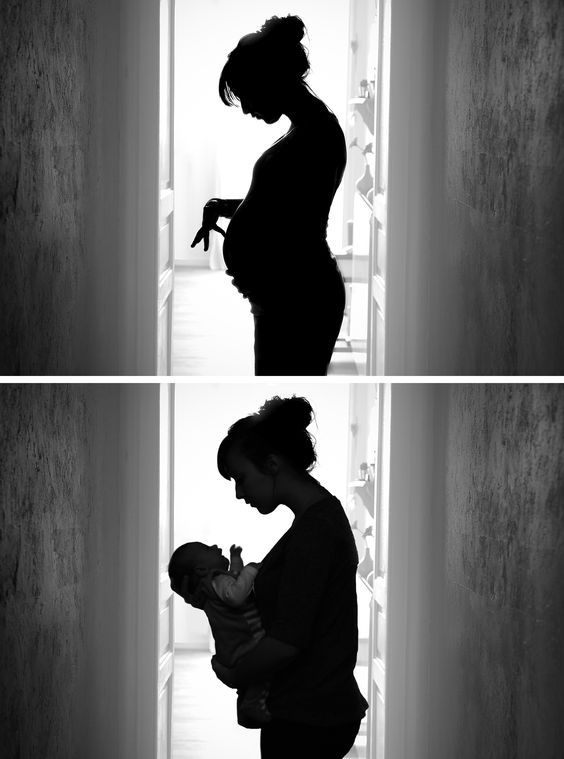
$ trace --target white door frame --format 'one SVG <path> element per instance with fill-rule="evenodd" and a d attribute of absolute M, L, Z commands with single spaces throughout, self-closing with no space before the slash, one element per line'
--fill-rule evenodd
<path fill-rule="evenodd" d="M 121 105 L 120 165 L 119 170 L 121 223 L 120 244 L 121 256 L 120 285 L 122 322 L 121 326 L 120 367 L 121 375 L 157 375 L 157 308 L 159 208 L 159 37 L 160 5 L 158 0 L 122 0 L 121 7 L 120 59 Z"/>
<path fill-rule="evenodd" d="M 417 334 L 422 318 L 429 306 L 427 301 L 428 277 L 424 256 L 430 231 L 430 200 L 434 191 L 432 180 L 433 156 L 433 138 L 432 125 L 433 109 L 434 25 L 435 13 L 433 0 L 391 0 L 391 13 L 388 196 L 388 245 L 386 289 L 386 324 L 384 373 L 388 376 L 426 373 L 427 359 L 426 342 L 429 336 Z"/>
<path fill-rule="evenodd" d="M 122 606 L 122 618 L 116 622 L 119 630 L 122 666 L 120 701 L 124 716 L 120 724 L 119 746 L 121 759 L 155 759 L 157 754 L 158 641 L 159 587 L 158 563 L 159 543 L 159 454 L 160 386 L 155 384 L 122 385 L 120 420 L 120 462 L 123 486 L 116 496 L 122 503 L 123 522 L 118 527 L 121 537 L 119 571 L 120 576 L 116 578 L 116 588 L 108 588 L 108 592 L 119 592 Z"/>
<path fill-rule="evenodd" d="M 389 759 L 427 759 L 429 699 L 430 606 L 434 589 L 431 584 L 432 538 L 432 505 L 434 481 L 434 427 L 435 389 L 433 385 L 415 384 L 394 384 L 391 390 L 389 496 L 389 538 L 388 549 L 386 699 L 385 756 Z"/>
<path fill-rule="evenodd" d="M 374 557 L 374 585 L 370 624 L 368 688 L 370 707 L 367 722 L 367 759 L 428 759 L 428 736 L 430 720 L 431 624 L 437 590 L 435 561 L 441 542 L 432 508 L 435 495 L 436 465 L 440 460 L 440 438 L 437 434 L 435 404 L 436 385 L 378 383 L 377 417 L 372 419 L 371 436 L 376 449 L 374 492 L 374 525 L 371 552 Z M 351 449 L 353 471 L 363 457 L 372 455 L 363 441 Z M 387 556 L 381 555 L 380 548 L 387 533 Z M 360 406 L 351 404 L 355 411 L 350 424 L 357 421 Z M 353 383 L 351 400 L 364 384 Z M 370 413 L 369 404 L 365 404 L 364 413 Z M 379 698 L 381 713 L 376 711 Z"/>

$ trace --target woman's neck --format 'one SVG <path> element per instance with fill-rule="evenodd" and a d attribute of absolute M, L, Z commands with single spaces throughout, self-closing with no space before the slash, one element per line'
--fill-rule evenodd
<path fill-rule="evenodd" d="M 284 490 L 281 494 L 281 502 L 285 505 L 293 512 L 296 519 L 303 515 L 308 508 L 312 505 L 330 494 L 315 478 L 308 474 L 303 478 L 288 481 L 285 485 Z"/>
<path fill-rule="evenodd" d="M 286 98 L 286 103 L 283 112 L 291 121 L 291 128 L 293 129 L 309 122 L 314 115 L 320 111 L 320 106 L 324 105 L 304 84 L 300 84 L 289 92 Z"/>

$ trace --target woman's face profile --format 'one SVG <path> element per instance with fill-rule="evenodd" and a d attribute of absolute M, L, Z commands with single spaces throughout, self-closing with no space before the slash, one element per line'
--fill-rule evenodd
<path fill-rule="evenodd" d="M 275 97 L 264 89 L 254 88 L 250 88 L 238 95 L 242 110 L 244 114 L 249 114 L 253 117 L 264 121 L 269 124 L 274 123 L 279 120 L 282 115 L 282 110 Z"/>
<path fill-rule="evenodd" d="M 274 497 L 275 483 L 273 475 L 263 472 L 246 456 L 236 449 L 232 449 L 226 457 L 226 468 L 235 485 L 235 494 L 237 499 L 241 499 L 262 514 L 270 514 L 278 505 Z"/>

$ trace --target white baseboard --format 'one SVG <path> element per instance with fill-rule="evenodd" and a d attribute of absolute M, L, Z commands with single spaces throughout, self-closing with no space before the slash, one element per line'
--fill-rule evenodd
<path fill-rule="evenodd" d="M 174 268 L 209 268 L 209 257 L 204 257 L 196 259 L 176 259 L 174 263 Z"/>
<path fill-rule="evenodd" d="M 179 642 L 174 644 L 174 650 L 191 651 L 204 651 L 209 652 L 209 645 L 208 641 L 203 641 L 201 644 L 197 643 L 191 643 Z"/>

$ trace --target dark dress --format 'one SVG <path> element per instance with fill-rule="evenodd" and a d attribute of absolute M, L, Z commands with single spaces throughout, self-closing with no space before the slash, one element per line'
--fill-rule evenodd
<path fill-rule="evenodd" d="M 271 679 L 267 704 L 273 718 L 272 723 L 262 730 L 261 741 L 263 759 L 280 756 L 314 756 L 322 741 L 329 741 L 323 758 L 342 757 L 353 743 L 367 704 L 358 687 L 353 672 L 356 662 L 358 642 L 356 584 L 357 553 L 350 525 L 338 500 L 331 495 L 307 508 L 265 557 L 255 581 L 255 598 L 267 635 L 298 648 L 300 653 L 292 663 Z M 303 748 L 309 744 L 309 753 Z"/>
<path fill-rule="evenodd" d="M 326 231 L 330 207 L 342 177 L 346 161 L 346 149 L 343 134 L 336 117 L 320 102 L 314 115 L 308 123 L 295 128 L 271 146 L 256 162 L 249 192 L 234 214 L 226 232 L 223 249 L 228 274 L 233 277 L 233 283 L 251 303 L 255 322 L 255 374 L 260 375 L 322 375 L 326 373 L 341 324 L 345 305 L 345 292 L 342 278 L 326 241 Z"/>

